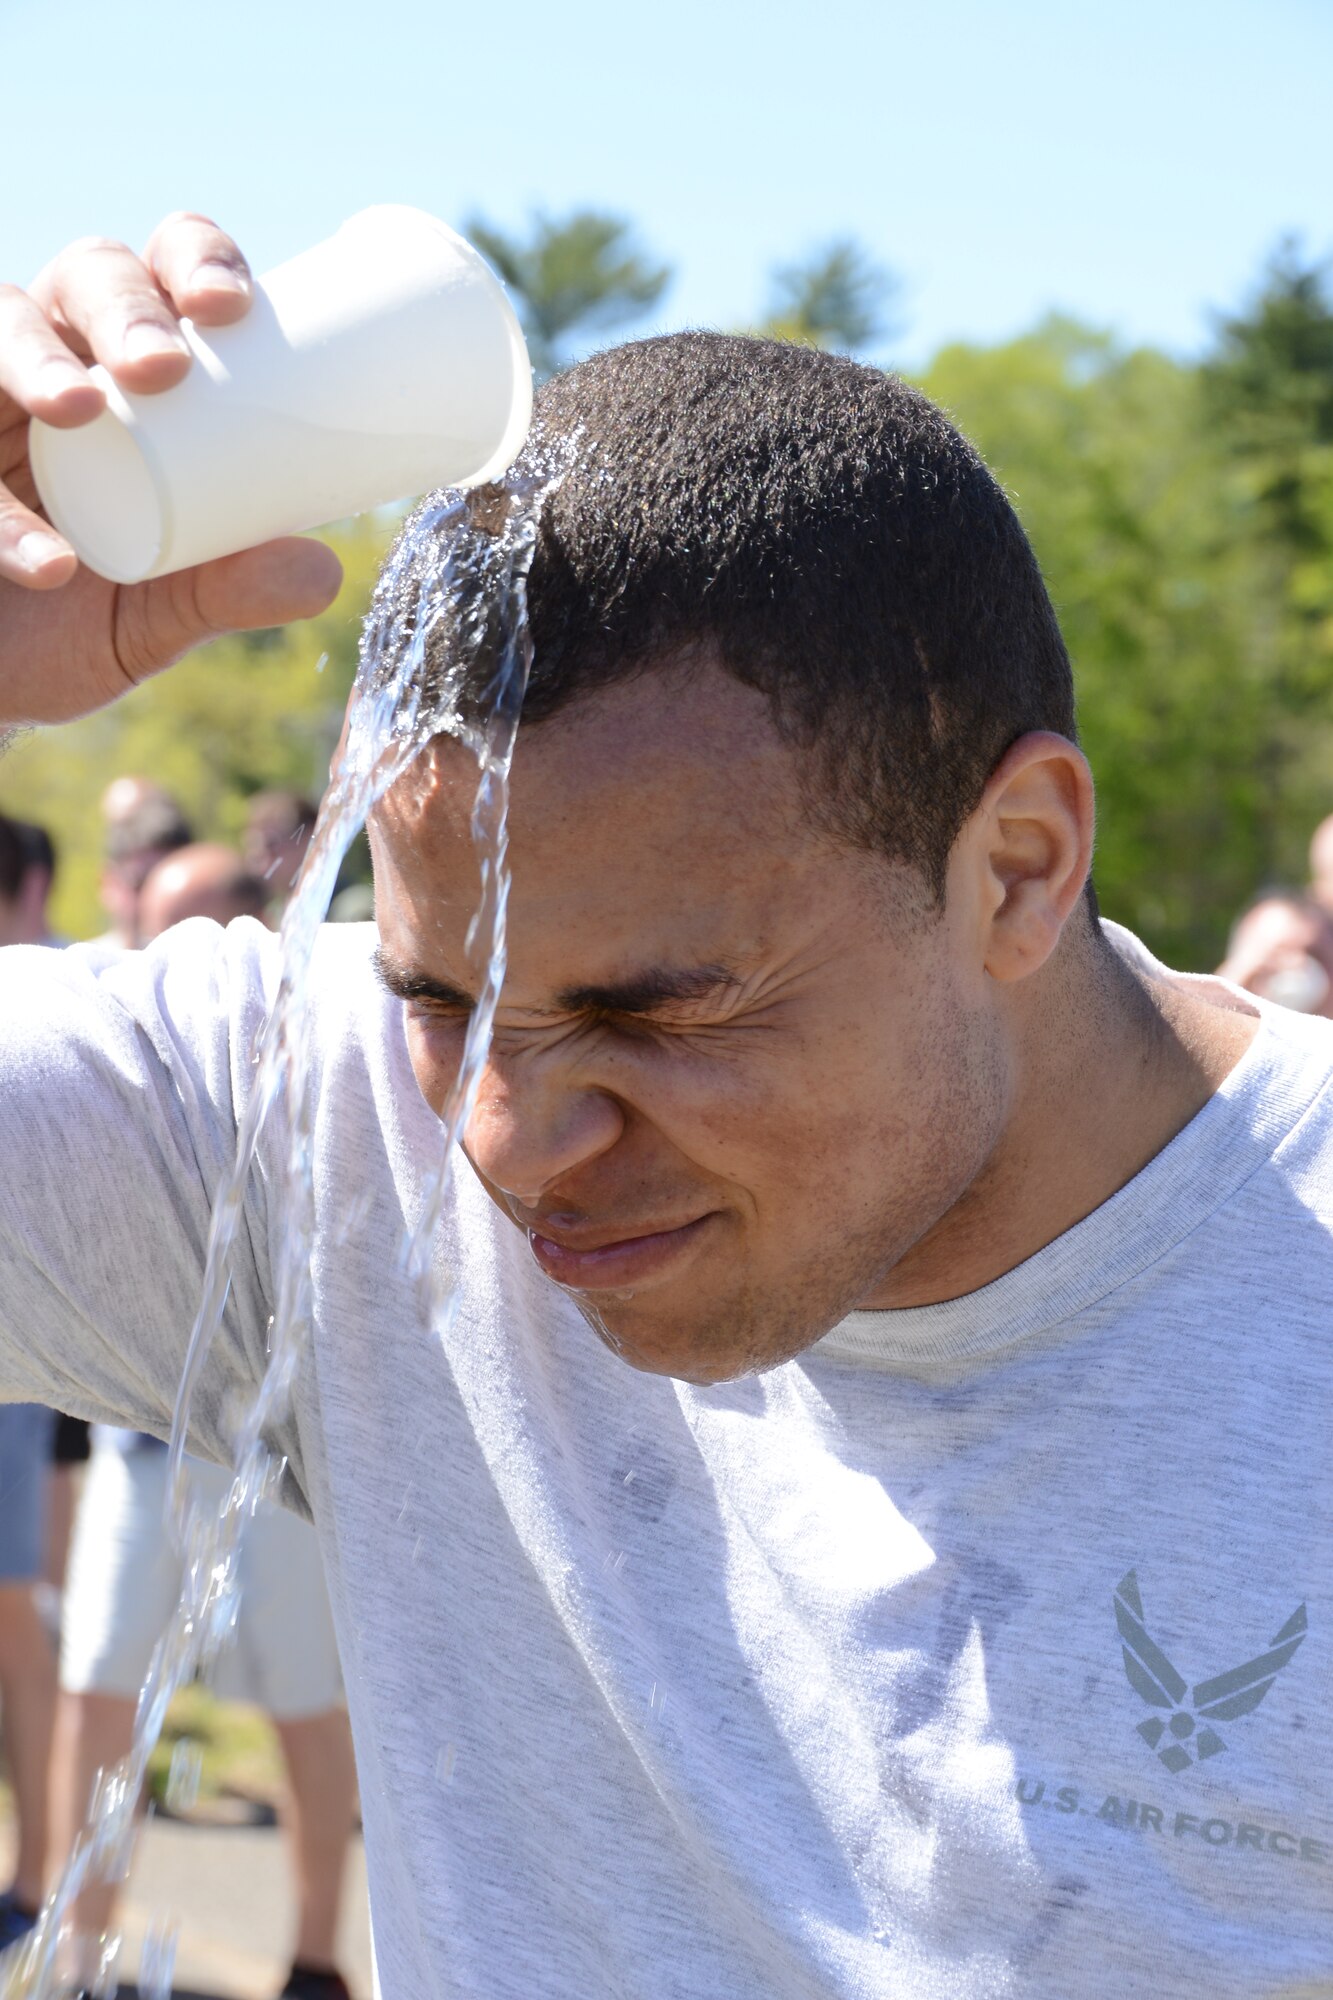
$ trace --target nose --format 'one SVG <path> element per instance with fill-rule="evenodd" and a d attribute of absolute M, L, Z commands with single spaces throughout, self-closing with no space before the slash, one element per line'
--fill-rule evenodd
<path fill-rule="evenodd" d="M 464 1138 L 464 1148 L 481 1176 L 530 1208 L 562 1180 L 611 1150 L 624 1131 L 625 1113 L 615 1098 L 583 1081 L 570 1067 L 550 1057 L 530 1053 L 502 1054 L 493 1047 L 481 1077 Z"/>

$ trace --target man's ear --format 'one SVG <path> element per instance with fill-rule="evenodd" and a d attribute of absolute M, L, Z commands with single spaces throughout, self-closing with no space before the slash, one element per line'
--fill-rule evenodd
<path fill-rule="evenodd" d="M 982 910 L 987 922 L 985 968 L 998 982 L 1014 982 L 1037 970 L 1053 952 L 1063 927 L 1083 893 L 1091 865 L 1094 827 L 1094 793 L 1088 762 L 1073 742 L 1053 732 L 1032 732 L 1016 740 L 997 767 L 971 820 L 968 848 L 982 874 Z"/>

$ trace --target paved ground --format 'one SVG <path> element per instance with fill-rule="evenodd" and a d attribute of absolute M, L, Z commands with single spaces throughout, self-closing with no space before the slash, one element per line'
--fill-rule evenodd
<path fill-rule="evenodd" d="M 292 1916 L 291 1895 L 281 1834 L 274 1828 L 214 1828 L 154 1819 L 145 1826 L 123 1909 L 122 1980 L 133 1981 L 145 1933 L 173 1920 L 177 1927 L 175 1990 L 178 2000 L 274 2000 L 289 1963 Z M 358 1839 L 349 1862 L 340 1955 L 355 2000 L 369 2000 L 371 1988 L 364 1855 Z M 0 1880 L 10 1860 L 9 1827 L 0 1825 Z"/>

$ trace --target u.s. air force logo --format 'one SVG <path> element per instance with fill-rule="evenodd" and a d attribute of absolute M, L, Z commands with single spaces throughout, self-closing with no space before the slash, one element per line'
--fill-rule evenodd
<path fill-rule="evenodd" d="M 1192 1690 L 1147 1632 L 1136 1574 L 1132 1569 L 1120 1582 L 1114 1594 L 1115 1617 L 1121 1640 L 1125 1673 L 1133 1690 L 1152 1708 L 1172 1711 L 1166 1718 L 1155 1714 L 1136 1724 L 1138 1733 L 1173 1774 L 1224 1751 L 1227 1745 L 1214 1725 L 1243 1717 L 1262 1702 L 1307 1635 L 1306 1605 L 1299 1606 L 1264 1650 L 1242 1664 L 1194 1684 Z"/>

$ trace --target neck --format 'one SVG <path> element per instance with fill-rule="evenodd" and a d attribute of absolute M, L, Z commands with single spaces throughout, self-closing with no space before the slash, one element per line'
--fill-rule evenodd
<path fill-rule="evenodd" d="M 1023 995 L 1013 1034 L 1015 1068 L 1008 1115 L 996 1146 L 967 1191 L 897 1264 L 867 1306 L 897 1308 L 936 1303 L 977 1290 L 1027 1259 L 1105 1202 L 1163 1149 L 1206 1103 L 1254 1037 L 1258 1018 L 1140 973 L 1097 938 L 1078 938 L 1042 971 L 1042 989 Z"/>

